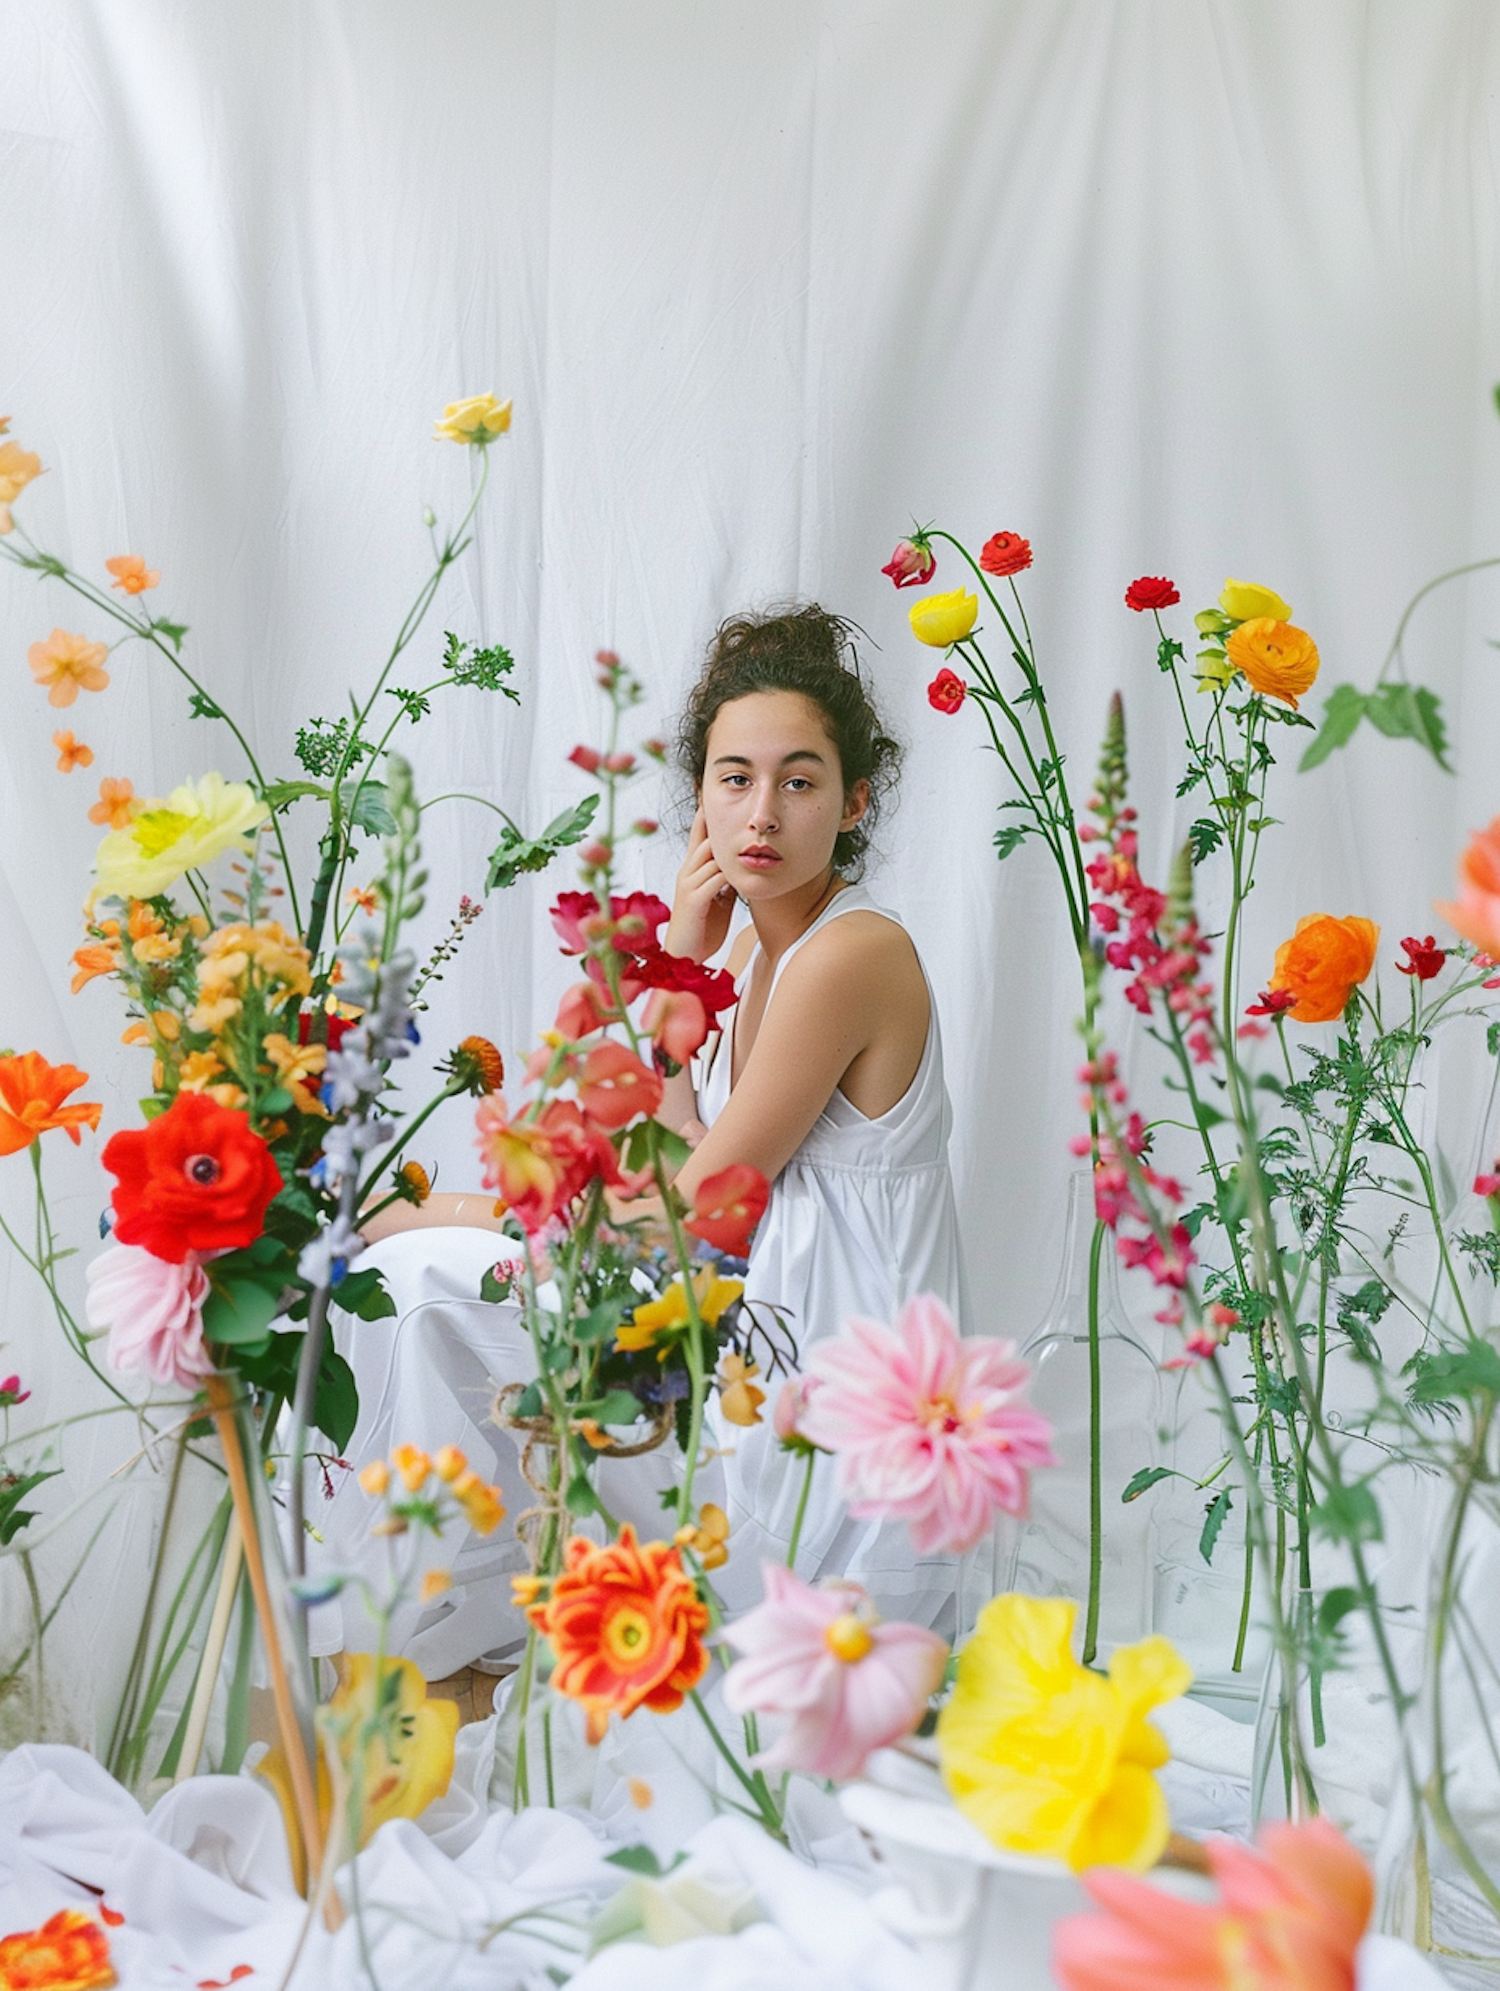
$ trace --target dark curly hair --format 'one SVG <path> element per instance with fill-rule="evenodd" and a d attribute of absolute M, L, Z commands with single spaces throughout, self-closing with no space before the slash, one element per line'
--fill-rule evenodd
<path fill-rule="evenodd" d="M 759 692 L 793 692 L 816 704 L 837 750 L 846 796 L 860 780 L 869 783 L 869 803 L 861 821 L 836 837 L 833 868 L 846 879 L 857 880 L 862 873 L 872 831 L 898 776 L 902 748 L 885 730 L 860 672 L 850 623 L 813 603 L 729 618 L 720 626 L 708 649 L 704 667 L 689 696 L 678 730 L 677 762 L 698 792 L 702 787 L 709 731 L 722 706 Z"/>

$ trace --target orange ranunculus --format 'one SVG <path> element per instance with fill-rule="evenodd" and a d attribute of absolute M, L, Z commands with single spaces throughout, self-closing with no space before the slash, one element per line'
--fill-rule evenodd
<path fill-rule="evenodd" d="M 588 1739 L 594 1744 L 603 1739 L 611 1713 L 626 1717 L 642 1706 L 661 1713 L 674 1711 L 705 1673 L 709 1658 L 702 1639 L 710 1617 L 674 1545 L 662 1542 L 638 1544 L 633 1527 L 625 1524 L 616 1542 L 602 1546 L 576 1536 L 567 1543 L 563 1570 L 552 1585 L 549 1599 L 529 1606 L 528 1617 L 550 1639 L 557 1662 L 550 1681 L 554 1690 L 578 1702 L 586 1710 Z"/>
<path fill-rule="evenodd" d="M 42 473 L 40 457 L 23 449 L 19 443 L 12 440 L 0 443 L 0 535 L 8 534 L 14 527 L 9 507 L 29 483 Z M 1 434 L 5 424 L 0 424 Z"/>
<path fill-rule="evenodd" d="M 1341 1016 L 1354 988 L 1365 980 L 1373 968 L 1380 930 L 1376 924 L 1358 916 L 1309 915 L 1298 922 L 1293 938 L 1277 948 L 1274 969 L 1267 986 L 1270 990 L 1291 992 L 1298 998 L 1288 1013 L 1293 1021 L 1307 1023 L 1333 1020 Z"/>
<path fill-rule="evenodd" d="M 589 1052 L 578 1078 L 578 1101 L 585 1115 L 598 1126 L 614 1132 L 642 1114 L 653 1115 L 661 1101 L 663 1086 L 660 1077 L 622 1044 L 609 1039 Z"/>
<path fill-rule="evenodd" d="M 1437 902 L 1436 909 L 1461 936 L 1489 955 L 1500 956 L 1500 816 L 1496 816 L 1485 830 L 1474 833 L 1460 863 L 1460 899 L 1452 903 Z"/>
<path fill-rule="evenodd" d="M 1310 689 L 1317 676 L 1320 662 L 1316 644 L 1306 632 L 1265 615 L 1241 623 L 1228 637 L 1225 647 L 1230 665 L 1244 676 L 1253 691 L 1278 699 L 1296 711 L 1299 697 Z"/>
<path fill-rule="evenodd" d="M 34 1050 L 20 1055 L 0 1056 L 0 1155 L 14 1153 L 30 1146 L 42 1133 L 54 1128 L 65 1129 L 76 1147 L 80 1142 L 80 1127 L 97 1128 L 103 1110 L 100 1103 L 63 1104 L 67 1095 L 88 1082 L 87 1074 L 68 1064 L 52 1066 Z"/>
<path fill-rule="evenodd" d="M 66 707 L 74 702 L 80 688 L 91 691 L 102 691 L 109 683 L 109 675 L 102 667 L 108 655 L 108 647 L 56 627 L 49 638 L 32 644 L 28 651 L 28 662 L 37 683 L 48 687 L 49 703 L 55 707 Z"/>
<path fill-rule="evenodd" d="M 98 825 L 107 825 L 112 830 L 124 830 L 139 811 L 141 804 L 134 795 L 132 782 L 127 778 L 103 777 L 100 782 L 99 799 L 88 811 L 88 819 Z"/>
<path fill-rule="evenodd" d="M 157 586 L 161 575 L 157 570 L 149 570 L 140 555 L 124 555 L 106 559 L 105 567 L 115 578 L 111 586 L 132 596 Z"/>
<path fill-rule="evenodd" d="M 93 764 L 94 753 L 86 744 L 78 743 L 71 730 L 61 730 L 53 734 L 52 741 L 59 753 L 57 764 L 58 771 L 69 773 L 76 767 L 87 768 Z"/>
<path fill-rule="evenodd" d="M 109 1941 L 103 1929 L 89 1916 L 76 1909 L 62 1909 L 35 1930 L 12 1933 L 0 1940 L 0 1984 L 7 1991 L 88 1991 L 115 1985 L 118 1981 L 110 1959 Z"/>

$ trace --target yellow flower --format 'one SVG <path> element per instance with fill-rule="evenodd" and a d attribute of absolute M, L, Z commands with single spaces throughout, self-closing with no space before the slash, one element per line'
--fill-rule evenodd
<path fill-rule="evenodd" d="M 506 1510 L 498 1488 L 485 1482 L 471 1469 L 461 1473 L 451 1486 L 454 1498 L 462 1508 L 473 1531 L 483 1537 L 491 1534 L 504 1517 Z"/>
<path fill-rule="evenodd" d="M 440 1448 L 433 1458 L 433 1469 L 440 1480 L 451 1485 L 466 1471 L 468 1463 L 466 1456 L 459 1448 L 450 1444 Z"/>
<path fill-rule="evenodd" d="M 97 896 L 152 898 L 163 892 L 190 868 L 203 868 L 228 849 L 249 851 L 251 833 L 270 813 L 247 784 L 226 782 L 216 771 L 175 788 L 167 798 L 148 801 L 126 826 L 103 837 L 95 859 Z"/>
<path fill-rule="evenodd" d="M 420 1603 L 429 1604 L 452 1588 L 452 1577 L 449 1571 L 439 1568 L 429 1569 L 423 1576 L 419 1590 Z"/>
<path fill-rule="evenodd" d="M 362 1490 L 370 1497 L 380 1497 L 386 1492 L 390 1481 L 390 1470 L 385 1461 L 377 1459 L 366 1465 L 358 1474 L 358 1482 Z"/>
<path fill-rule="evenodd" d="M 1260 617 L 1243 622 L 1227 637 L 1226 650 L 1229 664 L 1242 674 L 1255 692 L 1278 699 L 1296 710 L 1299 696 L 1308 692 L 1318 674 L 1320 662 L 1316 645 L 1308 634 L 1279 619 Z"/>
<path fill-rule="evenodd" d="M 697 1527 L 687 1525 L 677 1531 L 674 1540 L 676 1546 L 692 1548 L 706 1572 L 722 1566 L 728 1561 L 729 1520 L 723 1509 L 713 1502 L 705 1502 L 701 1508 Z"/>
<path fill-rule="evenodd" d="M 1225 615 L 1237 622 L 1263 617 L 1278 621 L 1289 621 L 1292 613 L 1290 605 L 1272 590 L 1258 585 L 1227 579 L 1218 601 Z"/>
<path fill-rule="evenodd" d="M 442 419 L 435 425 L 434 437 L 482 447 L 487 445 L 494 437 L 508 430 L 511 424 L 512 402 L 499 403 L 491 393 L 459 400 L 445 406 Z"/>
<path fill-rule="evenodd" d="M 316 1080 L 325 1068 L 327 1053 L 326 1045 L 311 1043 L 304 1045 L 294 1042 L 282 1033 L 268 1033 L 263 1040 L 263 1047 L 281 1085 L 290 1091 L 298 1111 L 327 1118 L 327 1112 L 315 1089 L 310 1089 L 307 1081 Z"/>
<path fill-rule="evenodd" d="M 1157 1860 L 1169 1837 L 1168 1805 L 1152 1773 L 1169 1759 L 1166 1743 L 1146 1718 L 1150 1710 L 1186 1691 L 1192 1672 L 1168 1641 L 1157 1636 L 1115 1651 L 1107 1679 L 1077 1664 L 1070 1649 L 1076 1605 L 1061 1599 L 1039 1600 L 1013 1593 L 997 1597 L 981 1612 L 975 1632 L 960 1654 L 954 1693 L 939 1717 L 937 1734 L 943 1777 L 956 1804 L 998 1847 L 1063 1861 L 1076 1871 L 1104 1863 L 1143 1872 Z"/>
<path fill-rule="evenodd" d="M 414 1445 L 408 1443 L 399 1445 L 391 1453 L 391 1465 L 400 1478 L 407 1492 L 414 1494 L 421 1489 L 432 1470 L 432 1461 L 424 1451 Z"/>
<path fill-rule="evenodd" d="M 42 473 L 40 457 L 23 449 L 19 443 L 12 440 L 0 443 L 0 535 L 8 534 L 13 528 L 10 506 L 27 484 Z"/>
<path fill-rule="evenodd" d="M 977 595 L 961 588 L 956 590 L 927 597 L 914 602 L 909 611 L 910 626 L 917 639 L 931 647 L 946 648 L 968 636 L 977 620 L 979 604 Z"/>
<path fill-rule="evenodd" d="M 624 1352 L 637 1352 L 650 1346 L 659 1334 L 670 1329 L 686 1326 L 690 1320 L 685 1283 L 679 1275 L 658 1299 L 635 1309 L 630 1322 L 621 1324 L 616 1333 L 615 1347 Z M 742 1281 L 719 1278 L 710 1267 L 694 1275 L 693 1288 L 700 1316 L 706 1325 L 713 1326 L 732 1303 L 739 1299 L 744 1289 Z"/>
<path fill-rule="evenodd" d="M 723 1356 L 719 1367 L 720 1405 L 722 1413 L 729 1423 L 749 1427 L 761 1422 L 760 1409 L 765 1400 L 765 1392 L 751 1380 L 759 1373 L 756 1363 L 732 1352 Z"/>

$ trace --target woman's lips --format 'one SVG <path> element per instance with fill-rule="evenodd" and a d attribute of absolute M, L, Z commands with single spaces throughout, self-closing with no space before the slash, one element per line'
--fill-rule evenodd
<path fill-rule="evenodd" d="M 779 854 L 771 850 L 763 848 L 754 848 L 740 853 L 739 861 L 751 869 L 768 870 L 781 862 Z"/>

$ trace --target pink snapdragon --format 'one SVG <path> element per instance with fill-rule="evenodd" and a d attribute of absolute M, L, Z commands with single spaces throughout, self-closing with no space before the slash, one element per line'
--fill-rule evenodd
<path fill-rule="evenodd" d="M 1048 1422 L 1018 1399 L 1030 1373 L 1006 1339 L 960 1336 L 948 1310 L 932 1295 L 919 1295 L 905 1306 L 895 1327 L 857 1318 L 811 1352 L 807 1373 L 820 1385 L 800 1413 L 801 1435 L 837 1455 L 838 1489 L 855 1518 L 904 1519 L 919 1552 L 965 1551 L 979 1540 L 998 1509 L 1019 1516 L 1027 1507 L 1029 1469 L 1054 1463 Z"/>
<path fill-rule="evenodd" d="M 21 1378 L 18 1373 L 14 1373 L 0 1380 L 0 1408 L 8 1409 L 29 1400 L 31 1392 L 21 1387 Z"/>
<path fill-rule="evenodd" d="M 213 1368 L 203 1335 L 202 1308 L 210 1287 L 198 1253 L 188 1252 L 181 1264 L 169 1262 L 138 1246 L 116 1244 L 89 1265 L 86 1313 L 91 1328 L 108 1331 L 107 1358 L 116 1371 L 141 1370 L 157 1382 L 193 1390 Z"/>
<path fill-rule="evenodd" d="M 722 1684 L 725 1704 L 733 1713 L 790 1717 L 790 1725 L 769 1749 L 752 1759 L 757 1768 L 800 1771 L 838 1781 L 860 1776 L 870 1753 L 913 1732 L 942 1679 L 949 1647 L 931 1631 L 911 1624 L 880 1622 L 861 1587 L 847 1582 L 814 1589 L 781 1566 L 767 1562 L 763 1571 L 764 1601 L 726 1629 L 725 1640 L 742 1655 L 729 1669 Z"/>

